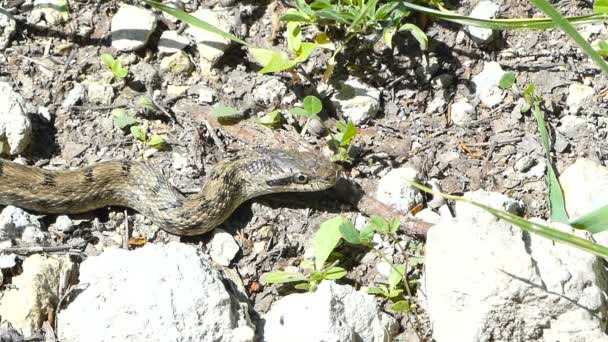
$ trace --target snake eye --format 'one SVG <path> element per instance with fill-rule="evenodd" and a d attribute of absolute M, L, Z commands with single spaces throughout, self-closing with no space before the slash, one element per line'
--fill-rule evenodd
<path fill-rule="evenodd" d="M 302 184 L 306 184 L 308 180 L 308 178 L 305 174 L 301 173 L 295 174 L 293 179 L 295 183 Z"/>

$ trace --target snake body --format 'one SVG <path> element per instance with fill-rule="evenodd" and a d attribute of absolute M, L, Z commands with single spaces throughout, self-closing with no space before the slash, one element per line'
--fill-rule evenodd
<path fill-rule="evenodd" d="M 334 164 L 311 153 L 273 150 L 247 152 L 218 162 L 199 193 L 186 197 L 171 185 L 165 176 L 156 168 L 146 163 L 127 161 L 112 161 L 102 162 L 76 170 L 53 171 L 17 164 L 0 158 L 0 205 L 11 205 L 42 213 L 63 214 L 81 213 L 108 206 L 119 206 L 131 208 L 146 216 L 154 223 L 170 233 L 180 235 L 195 235 L 205 233 L 224 222 L 236 208 L 246 200 L 265 194 L 284 192 L 304 192 L 324 190 L 336 185 L 337 169 Z"/>

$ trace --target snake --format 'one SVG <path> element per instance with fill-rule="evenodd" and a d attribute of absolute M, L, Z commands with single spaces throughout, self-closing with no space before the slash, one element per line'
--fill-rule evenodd
<path fill-rule="evenodd" d="M 207 176 L 199 192 L 187 197 L 172 185 L 160 169 L 146 162 L 117 160 L 100 162 L 74 170 L 49 170 L 0 159 L 0 205 L 10 205 L 45 214 L 78 214 L 109 206 L 129 207 L 149 218 L 153 223 L 171 234 L 186 236 L 203 234 L 222 224 L 242 203 L 257 196 L 286 192 L 311 192 L 329 189 L 336 184 L 339 167 L 330 161 L 311 152 L 300 152 L 288 150 L 250 150 L 226 158 L 218 162 Z"/>

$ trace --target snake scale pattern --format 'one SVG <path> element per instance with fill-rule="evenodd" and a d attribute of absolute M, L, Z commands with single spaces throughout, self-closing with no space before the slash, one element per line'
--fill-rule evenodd
<path fill-rule="evenodd" d="M 17 164 L 0 158 L 0 205 L 11 205 L 41 213 L 64 214 L 81 213 L 108 206 L 120 206 L 134 209 L 149 218 L 152 222 L 170 233 L 178 235 L 196 235 L 208 232 L 225 221 L 236 208 L 246 200 L 265 194 L 284 192 L 304 192 L 325 190 L 335 185 L 338 171 L 337 165 L 312 153 L 275 150 L 263 150 L 244 153 L 223 160 L 216 165 L 199 193 L 186 197 L 171 185 L 165 176 L 156 168 L 148 164 L 129 161 L 112 161 L 102 162 L 76 170 L 53 171 Z"/>

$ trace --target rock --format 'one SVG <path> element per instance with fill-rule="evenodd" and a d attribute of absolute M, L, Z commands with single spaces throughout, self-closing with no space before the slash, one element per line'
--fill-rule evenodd
<path fill-rule="evenodd" d="M 445 92 L 441 91 L 440 91 L 435 94 L 435 95 L 431 102 L 427 104 L 426 112 L 430 114 L 435 113 L 441 113 L 445 111 L 447 104 L 447 102 L 445 96 Z"/>
<path fill-rule="evenodd" d="M 237 244 L 232 235 L 220 229 L 216 229 L 211 242 L 210 255 L 212 260 L 220 265 L 225 266 L 229 266 L 231 262 L 239 251 L 240 249 L 239 245 Z"/>
<path fill-rule="evenodd" d="M 190 58 L 184 51 L 179 51 L 169 56 L 165 57 L 161 60 L 160 66 L 162 70 L 166 70 L 170 72 L 175 75 L 184 74 L 189 74 L 193 70 L 194 66 Z"/>
<path fill-rule="evenodd" d="M 557 127 L 557 130 L 565 136 L 571 139 L 579 138 L 587 132 L 587 122 L 585 118 L 573 115 L 567 115 L 560 118 L 561 125 Z"/>
<path fill-rule="evenodd" d="M 112 19 L 111 24 L 112 46 L 120 51 L 134 51 L 144 46 L 155 29 L 157 24 L 156 16 L 150 11 L 139 7 L 122 4 Z"/>
<path fill-rule="evenodd" d="M 0 270 L 5 269 L 9 269 L 13 268 L 16 264 L 16 255 L 14 254 L 0 254 Z"/>
<path fill-rule="evenodd" d="M 580 110 L 583 105 L 587 103 L 592 101 L 595 92 L 593 88 L 579 83 L 572 83 L 569 87 L 569 91 L 568 96 L 566 100 L 567 105 L 571 114 L 577 114 Z"/>
<path fill-rule="evenodd" d="M 84 98 L 86 93 L 85 94 L 86 89 L 85 88 L 82 84 L 78 83 L 71 83 L 73 84 L 73 88 L 68 92 L 63 102 L 62 103 L 62 107 L 68 109 L 68 108 L 77 104 Z"/>
<path fill-rule="evenodd" d="M 69 18 L 67 1 L 62 0 L 34 0 L 34 7 L 27 21 L 32 24 L 37 24 L 46 23 L 42 26 L 55 26 L 65 22 Z"/>
<path fill-rule="evenodd" d="M 527 155 L 520 158 L 515 162 L 514 167 L 516 171 L 524 173 L 528 171 L 536 164 L 536 160 L 530 156 Z"/>
<path fill-rule="evenodd" d="M 0 213 L 0 241 L 16 239 L 21 239 L 26 243 L 38 243 L 46 240 L 47 236 L 42 230 L 41 225 L 36 216 L 30 214 L 19 208 L 12 206 L 6 206 Z"/>
<path fill-rule="evenodd" d="M 218 61 L 230 45 L 230 40 L 227 39 L 217 34 L 189 25 L 185 32 L 193 37 L 201 57 L 201 64 L 213 64 Z M 199 9 L 191 14 L 191 15 L 212 25 L 226 32 L 230 32 L 231 28 L 226 13 L 223 11 L 219 11 L 208 9 Z"/>
<path fill-rule="evenodd" d="M 423 202 L 424 198 L 420 191 L 410 186 L 407 181 L 412 181 L 419 182 L 420 180 L 419 172 L 415 169 L 410 167 L 404 167 L 391 170 L 384 176 L 379 181 L 376 193 L 376 198 L 383 203 L 403 212 L 407 212 L 418 204 Z"/>
<path fill-rule="evenodd" d="M 337 110 L 341 111 L 343 115 L 352 121 L 356 125 L 360 125 L 365 123 L 375 116 L 380 108 L 380 91 L 354 78 L 350 78 L 341 85 L 339 90 L 330 99 L 332 103 Z"/>
<path fill-rule="evenodd" d="M 37 253 L 25 259 L 22 266 L 24 272 L 12 279 L 13 287 L 4 290 L 3 296 L 0 302 L 0 316 L 26 335 L 31 335 L 37 331 L 47 319 L 52 312 L 56 312 L 60 296 L 61 284 L 74 268 L 74 264 L 69 260 L 69 256 L 44 256 Z"/>
<path fill-rule="evenodd" d="M 49 108 L 43 106 L 39 106 L 37 112 L 37 113 L 43 120 L 47 122 L 51 122 L 52 118 L 52 114 L 50 112 Z"/>
<path fill-rule="evenodd" d="M 154 88 L 160 81 L 160 77 L 158 72 L 156 68 L 150 64 L 145 62 L 141 62 L 133 66 L 132 66 L 130 70 L 133 75 L 133 80 L 130 84 L 137 89 L 147 89 Z"/>
<path fill-rule="evenodd" d="M 427 208 L 424 209 L 419 212 L 414 216 L 418 219 L 431 224 L 436 224 L 440 221 L 441 217 L 441 216 L 431 209 Z"/>
<path fill-rule="evenodd" d="M 379 310 L 373 297 L 362 291 L 357 291 L 350 286 L 339 285 L 329 281 L 323 281 L 315 292 L 291 294 L 284 297 L 275 302 L 264 317 L 263 340 L 267 342 L 280 342 L 289 341 L 293 342 L 324 341 L 357 341 L 376 342 L 391 341 L 397 329 L 397 321 Z"/>
<path fill-rule="evenodd" d="M 5 12 L 0 12 L 0 52 L 4 51 L 6 48 L 10 46 L 11 41 L 16 31 L 16 22 L 12 16 Z"/>
<path fill-rule="evenodd" d="M 69 306 L 58 314 L 58 339 L 64 342 L 87 341 L 230 341 L 244 342 L 254 340 L 254 329 L 248 317 L 247 305 L 231 297 L 217 271 L 212 268 L 207 260 L 202 259 L 195 247 L 175 242 L 164 245 L 148 244 L 132 252 L 120 249 L 107 250 L 98 256 L 88 258 L 81 264 L 79 282 L 89 285 Z"/>
<path fill-rule="evenodd" d="M 111 104 L 114 96 L 114 90 L 110 84 L 106 81 L 103 80 L 93 81 L 88 80 L 83 83 L 87 90 L 87 97 L 88 101 L 92 103 L 103 104 L 107 105 Z"/>
<path fill-rule="evenodd" d="M 493 107 L 499 105 L 503 99 L 503 90 L 498 87 L 500 81 L 505 72 L 502 69 L 499 63 L 495 62 L 485 62 L 483 70 L 471 79 L 475 86 L 476 96 L 478 96 L 483 104 L 489 107 Z"/>
<path fill-rule="evenodd" d="M 453 84 L 454 80 L 454 76 L 450 74 L 445 73 L 437 76 L 431 79 L 431 86 L 435 89 L 444 89 L 448 88 Z"/>
<path fill-rule="evenodd" d="M 579 159 L 574 163 L 563 171 L 559 179 L 563 190 L 566 209 L 571 220 L 574 220 L 597 209 L 608 205 L 608 168 L 595 161 L 588 159 Z M 608 232 L 601 232 L 594 235 L 594 240 L 603 245 L 608 245 Z"/>
<path fill-rule="evenodd" d="M 54 230 L 63 233 L 68 233 L 74 230 L 75 226 L 73 221 L 66 215 L 61 215 L 57 217 L 53 227 Z"/>
<path fill-rule="evenodd" d="M 439 60 L 436 56 L 429 56 L 423 55 L 421 60 L 419 64 L 415 69 L 415 73 L 418 78 L 424 83 L 428 83 L 435 75 L 439 71 L 440 67 Z"/>
<path fill-rule="evenodd" d="M 590 254 L 562 244 L 558 244 L 534 234 L 529 234 L 471 205 L 457 201 L 455 208 L 456 218 L 452 220 L 447 218 L 431 228 L 427 235 L 426 256 L 426 274 L 420 287 L 421 302 L 427 309 L 433 328 L 433 337 L 437 342 L 452 341 L 570 341 L 575 331 L 577 341 L 608 341 L 608 336 L 603 334 L 601 318 L 595 312 L 603 312 L 607 309 L 603 299 L 607 279 L 600 259 Z M 503 195 L 481 191 L 466 193 L 465 197 L 498 209 L 514 213 L 519 211 L 519 204 Z M 560 229 L 572 232 L 571 228 L 561 226 Z"/>
<path fill-rule="evenodd" d="M 4 321 L 0 323 L 0 341 L 3 342 L 22 342 L 26 341 L 20 333 L 15 329 L 14 329 L 10 323 Z"/>
<path fill-rule="evenodd" d="M 4 82 L 0 82 L 0 154 L 5 154 L 14 155 L 22 153 L 29 144 L 31 137 L 31 123 L 25 101 L 19 94 L 14 91 L 9 83 Z"/>
<path fill-rule="evenodd" d="M 196 88 L 197 88 L 195 92 L 198 96 L 198 101 L 199 103 L 208 104 L 213 102 L 215 96 L 214 94 L 214 90 L 206 85 L 201 84 L 196 86 Z"/>
<path fill-rule="evenodd" d="M 163 53 L 170 54 L 176 53 L 182 50 L 190 44 L 190 42 L 188 38 L 179 34 L 178 31 L 164 31 L 161 35 L 158 44 L 158 48 L 159 52 Z"/>
<path fill-rule="evenodd" d="M 474 106 L 469 103 L 466 99 L 461 99 L 451 105 L 451 119 L 453 124 L 457 126 L 462 127 L 469 125 L 476 117 L 476 112 Z"/>
<path fill-rule="evenodd" d="M 272 78 L 261 85 L 255 88 L 253 92 L 254 100 L 261 105 L 266 106 L 274 106 L 280 103 L 282 98 L 287 92 L 287 86 L 282 82 L 275 78 Z"/>
<path fill-rule="evenodd" d="M 484 19 L 494 19 L 499 10 L 499 4 L 492 1 L 486 0 L 482 0 L 474 7 L 469 16 L 473 18 Z M 489 29 L 471 26 L 467 26 L 467 30 L 470 35 L 472 40 L 481 45 L 486 44 L 493 40 L 494 37 L 493 30 Z"/>

